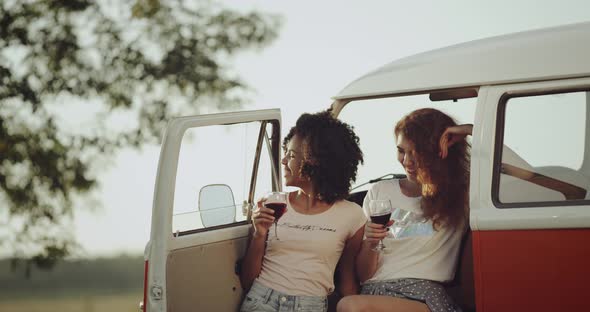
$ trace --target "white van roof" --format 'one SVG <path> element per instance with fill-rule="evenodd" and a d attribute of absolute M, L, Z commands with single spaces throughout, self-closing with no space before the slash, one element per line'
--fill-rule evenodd
<path fill-rule="evenodd" d="M 414 55 L 395 61 L 366 74 L 345 87 L 334 99 L 350 99 L 366 97 L 423 92 L 434 90 L 530 81 L 590 76 L 590 22 L 516 33 L 473 41 Z"/>

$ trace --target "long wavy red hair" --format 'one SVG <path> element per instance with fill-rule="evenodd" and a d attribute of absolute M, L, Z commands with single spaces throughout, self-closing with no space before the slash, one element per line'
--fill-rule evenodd
<path fill-rule="evenodd" d="M 402 118 L 395 126 L 395 133 L 396 137 L 401 134 L 414 144 L 416 154 L 415 159 L 417 171 L 417 179 L 422 187 L 421 207 L 425 218 L 432 220 L 435 228 L 443 226 L 455 227 L 468 219 L 469 156 L 470 147 L 466 140 L 455 143 L 448 151 L 448 155 L 445 159 L 439 158 L 439 138 L 448 127 L 457 125 L 453 119 L 439 110 L 427 108 L 414 111 Z"/>

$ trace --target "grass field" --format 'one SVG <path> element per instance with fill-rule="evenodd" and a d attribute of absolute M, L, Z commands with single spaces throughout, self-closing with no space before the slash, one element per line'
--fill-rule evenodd
<path fill-rule="evenodd" d="M 53 298 L 45 298 L 23 297 L 8 299 L 4 298 L 0 300 L 0 311 L 7 312 L 133 312 L 138 312 L 138 305 L 142 298 L 142 293 L 131 292 L 126 293 L 109 295 L 94 295 L 68 296 L 64 295 Z"/>
<path fill-rule="evenodd" d="M 22 265 L 11 269 L 11 262 L 7 259 L 0 260 L 0 312 L 134 312 L 138 312 L 138 305 L 143 295 L 143 255 L 103 258 L 71 260 L 61 261 L 50 270 L 33 269 L 29 277 L 25 273 L 25 269 Z"/>

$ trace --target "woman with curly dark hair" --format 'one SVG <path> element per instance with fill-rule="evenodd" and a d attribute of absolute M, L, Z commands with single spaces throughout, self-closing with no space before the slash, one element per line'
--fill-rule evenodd
<path fill-rule="evenodd" d="M 241 307 L 241 311 L 327 311 L 327 296 L 334 291 L 334 272 L 338 263 L 339 291 L 341 295 L 357 294 L 357 284 L 354 272 L 355 261 L 363 236 L 366 219 L 361 208 L 357 204 L 347 201 L 351 184 L 356 178 L 358 164 L 363 160 L 358 138 L 350 126 L 332 117 L 330 113 L 326 111 L 314 114 L 303 114 L 284 139 L 282 163 L 286 185 L 299 188 L 288 194 L 287 209 L 278 222 L 280 240 L 275 240 L 274 231 L 268 231 L 274 220 L 273 210 L 264 207 L 261 200 L 252 217 L 254 228 L 248 249 L 242 265 L 241 280 L 243 288 L 250 288 Z"/>
<path fill-rule="evenodd" d="M 441 283 L 453 279 L 461 240 L 468 224 L 469 146 L 464 136 L 454 135 L 450 140 L 446 137 L 453 134 L 446 130 L 459 128 L 451 117 L 435 109 L 419 109 L 408 114 L 397 123 L 394 130 L 397 146 L 397 156 L 406 173 L 406 179 L 380 181 L 368 191 L 363 206 L 366 210 L 371 199 L 389 200 L 393 206 L 411 212 L 414 222 L 392 237 L 384 226 L 367 221 L 366 236 L 357 259 L 357 271 L 362 284 L 361 295 L 351 296 L 342 299 L 338 305 L 338 311 L 460 311 L 447 294 Z M 386 247 L 384 252 L 378 252 L 373 249 L 382 239 Z"/>

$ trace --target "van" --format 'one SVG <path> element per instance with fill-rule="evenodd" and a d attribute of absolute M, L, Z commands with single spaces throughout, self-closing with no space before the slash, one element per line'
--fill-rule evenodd
<path fill-rule="evenodd" d="M 469 42 L 411 56 L 387 64 L 353 81 L 337 94 L 329 108 L 334 115 L 353 126 L 359 137 L 365 158 L 350 199 L 360 203 L 372 182 L 395 177 L 404 172 L 395 159 L 393 125 L 404 115 L 417 108 L 434 107 L 457 118 L 459 123 L 472 123 L 469 202 L 470 208 L 470 228 L 464 239 L 455 279 L 447 284 L 450 293 L 465 311 L 590 311 L 590 302 L 586 297 L 590 275 L 590 117 L 590 22 L 506 35 Z M 270 190 L 281 190 L 281 114 L 278 108 L 175 118 L 169 121 L 162 144 L 154 193 L 150 238 L 145 249 L 145 270 L 143 311 L 238 311 L 244 292 L 238 278 L 238 263 L 246 251 L 252 209 L 257 199 Z"/>

